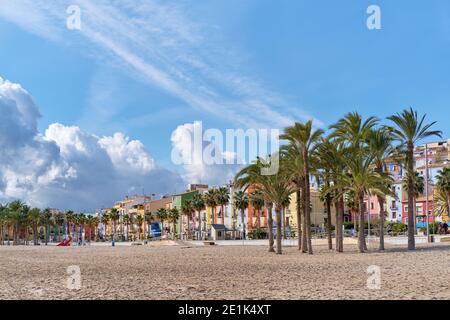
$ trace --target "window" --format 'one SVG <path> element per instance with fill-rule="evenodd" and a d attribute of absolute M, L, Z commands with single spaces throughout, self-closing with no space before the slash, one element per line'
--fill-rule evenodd
<path fill-rule="evenodd" d="M 405 212 L 408 212 L 408 206 L 405 206 L 404 209 Z"/>
<path fill-rule="evenodd" d="M 371 210 L 374 210 L 374 203 L 372 201 L 371 206 Z"/>
<path fill-rule="evenodd" d="M 396 208 L 396 202 L 397 201 L 393 200 L 392 199 L 391 208 Z"/>

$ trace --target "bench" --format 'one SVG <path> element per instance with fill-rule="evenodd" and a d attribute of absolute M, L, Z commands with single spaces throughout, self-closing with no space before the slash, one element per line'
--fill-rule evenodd
<path fill-rule="evenodd" d="M 442 237 L 440 240 L 440 242 L 450 242 L 450 237 Z"/>
<path fill-rule="evenodd" d="M 215 243 L 214 241 L 204 241 L 203 243 L 204 245 L 208 245 L 212 246 L 216 244 Z"/>

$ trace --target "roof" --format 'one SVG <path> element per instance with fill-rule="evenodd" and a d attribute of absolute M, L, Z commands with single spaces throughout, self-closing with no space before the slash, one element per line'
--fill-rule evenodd
<path fill-rule="evenodd" d="M 210 226 L 216 230 L 227 230 L 227 229 L 224 224 L 213 224 Z"/>

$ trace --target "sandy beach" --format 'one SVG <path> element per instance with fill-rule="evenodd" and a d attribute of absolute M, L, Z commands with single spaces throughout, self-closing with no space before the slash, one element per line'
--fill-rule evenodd
<path fill-rule="evenodd" d="M 183 244 L 166 243 L 165 245 L 129 246 L 95 246 L 60 248 L 54 247 L 0 247 L 0 299 L 7 299 L 450 299 L 449 272 L 450 244 L 419 245 L 416 252 L 408 252 L 402 247 L 389 246 L 388 251 L 357 254 L 355 246 L 348 245 L 344 254 L 331 253 L 324 245 L 316 247 L 314 256 L 302 254 L 292 247 L 286 248 L 282 256 L 268 253 L 265 246 L 191 246 Z M 367 268 L 371 265 L 378 265 L 381 271 L 381 289 L 375 290 L 367 289 Z M 79 266 L 81 273 L 81 290 L 69 290 L 67 284 L 68 266 Z"/>

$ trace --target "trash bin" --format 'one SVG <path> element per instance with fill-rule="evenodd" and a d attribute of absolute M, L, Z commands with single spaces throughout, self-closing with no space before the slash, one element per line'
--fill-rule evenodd
<path fill-rule="evenodd" d="M 428 235 L 428 242 L 430 243 L 434 243 L 435 242 L 435 238 L 434 235 Z"/>

